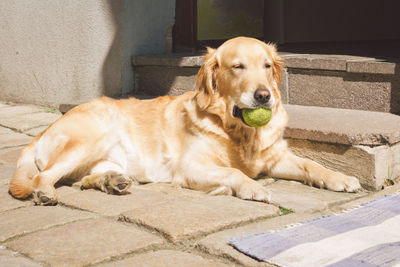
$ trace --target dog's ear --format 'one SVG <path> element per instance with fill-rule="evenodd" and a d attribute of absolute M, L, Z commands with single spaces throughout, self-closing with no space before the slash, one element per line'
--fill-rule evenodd
<path fill-rule="evenodd" d="M 273 63 L 272 65 L 273 69 L 273 77 L 276 82 L 278 87 L 279 87 L 280 82 L 283 69 L 284 65 L 284 61 L 283 60 L 278 54 L 276 46 L 274 44 L 270 45 L 272 46 L 273 52 L 272 51 Z"/>
<path fill-rule="evenodd" d="M 216 85 L 215 81 L 216 73 L 218 67 L 218 63 L 216 55 L 216 49 L 214 49 L 207 47 L 207 53 L 204 57 L 204 61 L 198 73 L 196 83 L 197 96 L 196 97 L 197 103 L 201 110 L 206 110 L 209 105 L 211 104 L 212 98 L 214 94 L 216 89 Z"/>

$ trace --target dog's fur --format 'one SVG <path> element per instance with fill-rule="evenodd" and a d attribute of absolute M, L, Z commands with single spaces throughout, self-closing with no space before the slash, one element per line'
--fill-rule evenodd
<path fill-rule="evenodd" d="M 82 188 L 96 188 L 108 193 L 121 194 L 128 189 L 132 182 L 169 182 L 183 187 L 215 194 L 229 194 L 244 199 L 268 202 L 271 196 L 266 189 L 253 179 L 261 174 L 279 178 L 292 179 L 336 191 L 354 192 L 361 188 L 358 179 L 329 170 L 310 160 L 298 157 L 291 153 L 282 137 L 287 120 L 287 115 L 280 101 L 279 86 L 283 63 L 274 46 L 251 38 L 239 37 L 226 42 L 216 50 L 209 48 L 197 77 L 196 90 L 176 97 L 166 96 L 150 100 L 139 100 L 135 99 L 115 100 L 104 97 L 72 109 L 37 137 L 24 150 L 18 161 L 17 169 L 10 182 L 10 193 L 17 198 L 25 198 L 33 194 L 35 203 L 45 205 L 58 203 L 54 183 L 66 178 L 82 180 Z M 272 109 L 272 119 L 266 126 L 257 128 L 247 126 L 236 112 L 243 108 L 256 108 L 262 106 Z M 267 93 L 269 98 L 267 102 L 261 103 L 254 98 L 257 88 Z"/>

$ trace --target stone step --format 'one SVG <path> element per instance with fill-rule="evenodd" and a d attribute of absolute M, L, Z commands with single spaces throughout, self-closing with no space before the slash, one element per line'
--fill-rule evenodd
<path fill-rule="evenodd" d="M 293 138 L 314 141 L 347 145 L 359 145 L 370 146 L 393 145 L 400 142 L 400 116 L 394 114 L 379 112 L 331 108 L 294 105 L 286 104 L 284 106 L 289 115 L 289 120 L 285 135 L 286 138 Z"/>
<path fill-rule="evenodd" d="M 400 64 L 398 59 L 378 59 L 374 58 L 340 55 L 320 55 L 280 53 L 285 61 L 285 66 L 280 87 L 282 92 L 283 103 L 302 105 L 340 108 L 387 112 L 400 114 Z M 136 94 L 143 95 L 178 95 L 188 90 L 194 89 L 196 74 L 202 63 L 202 55 L 185 55 L 173 54 L 171 55 L 141 56 L 132 57 L 132 61 L 135 79 L 135 86 Z"/>
<path fill-rule="evenodd" d="M 368 189 L 380 189 L 388 179 L 392 180 L 400 176 L 400 116 L 388 113 L 320 107 L 314 107 L 295 105 L 284 105 L 289 115 L 289 121 L 285 136 L 291 149 L 295 154 L 312 159 L 331 169 L 350 175 L 358 177 L 363 186 Z"/>

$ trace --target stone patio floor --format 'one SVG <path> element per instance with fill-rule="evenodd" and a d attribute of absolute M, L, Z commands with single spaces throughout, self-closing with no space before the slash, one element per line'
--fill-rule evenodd
<path fill-rule="evenodd" d="M 82 191 L 77 187 L 64 186 L 57 189 L 60 205 L 52 207 L 34 206 L 31 200 L 24 201 L 13 199 L 8 193 L 8 182 L 14 171 L 18 157 L 24 146 L 51 123 L 61 116 L 58 110 L 30 105 L 19 105 L 0 102 L 0 266 L 191 266 L 272 266 L 267 263 L 259 262 L 236 251 L 227 242 L 230 238 L 282 228 L 287 225 L 301 222 L 324 215 L 348 209 L 386 194 L 390 194 L 400 191 L 399 184 L 387 187 L 380 192 L 338 193 L 314 188 L 295 182 L 267 178 L 258 180 L 272 192 L 272 203 L 268 204 L 242 200 L 228 196 L 212 196 L 191 190 L 175 188 L 168 184 L 154 184 L 138 185 L 131 188 L 129 194 L 122 196 L 109 195 L 95 190 Z"/>

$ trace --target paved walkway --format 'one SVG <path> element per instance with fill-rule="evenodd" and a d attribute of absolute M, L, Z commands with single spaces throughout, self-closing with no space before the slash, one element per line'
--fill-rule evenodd
<path fill-rule="evenodd" d="M 31 201 L 14 200 L 8 193 L 8 182 L 15 168 L 17 159 L 22 149 L 40 132 L 60 116 L 57 110 L 35 106 L 0 103 L 0 266 L 80 266 L 87 265 L 114 266 L 270 266 L 267 264 L 258 262 L 236 251 L 225 242 L 230 238 L 281 228 L 286 225 L 300 222 L 334 212 L 347 209 L 385 194 L 400 191 L 400 185 L 388 187 L 383 191 L 372 193 L 364 192 L 356 194 L 338 193 L 317 189 L 293 182 L 265 178 L 258 181 L 272 190 L 272 204 L 244 201 L 230 196 L 220 196 L 214 197 L 195 191 L 174 188 L 167 184 L 151 184 L 135 186 L 130 189 L 130 194 L 123 196 L 115 196 L 92 190 L 82 191 L 77 187 L 61 187 L 57 189 L 60 205 L 52 207 L 34 206 Z"/>

